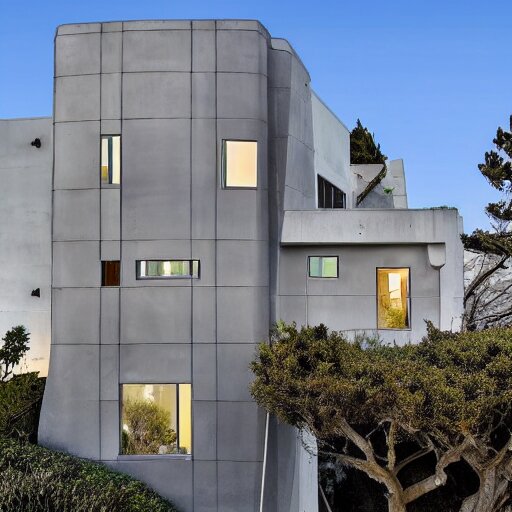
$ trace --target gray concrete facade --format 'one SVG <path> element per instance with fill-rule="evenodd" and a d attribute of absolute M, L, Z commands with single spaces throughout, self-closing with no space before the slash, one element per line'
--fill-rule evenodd
<path fill-rule="evenodd" d="M 402 343 L 420 340 L 427 319 L 444 328 L 458 328 L 462 306 L 462 250 L 459 239 L 460 221 L 456 210 L 408 210 L 402 161 L 389 161 L 385 195 L 377 190 L 365 208 L 355 208 L 358 190 L 378 169 L 354 169 L 350 164 L 349 131 L 311 90 L 309 73 L 287 41 L 273 38 L 257 20 L 115 22 L 66 25 L 57 28 L 55 62 L 52 248 L 52 339 L 50 368 L 40 424 L 40 441 L 45 445 L 99 461 L 142 479 L 185 512 L 259 512 L 316 512 L 316 460 L 304 449 L 296 431 L 267 419 L 248 394 L 251 375 L 248 368 L 259 342 L 267 341 L 270 325 L 280 319 L 305 324 L 324 323 L 332 329 L 373 334 Z M 192 384 L 192 453 L 188 455 L 120 455 L 120 386 L 145 383 Z M 380 267 L 408 267 L 411 275 L 411 324 L 409 330 L 377 330 L 376 269 Z M 257 141 L 257 188 L 224 188 L 222 180 L 224 140 Z M 136 280 L 136 260 L 200 260 L 199 279 Z M 102 185 L 100 177 L 100 143 L 102 135 L 121 135 L 121 185 Z M 318 209 L 317 174 L 346 193 L 346 209 Z M 337 279 L 308 278 L 308 256 L 337 255 L 341 269 Z M 102 287 L 101 261 L 120 260 L 120 286 Z M 370 201 L 379 202 L 380 208 L 368 208 Z"/>

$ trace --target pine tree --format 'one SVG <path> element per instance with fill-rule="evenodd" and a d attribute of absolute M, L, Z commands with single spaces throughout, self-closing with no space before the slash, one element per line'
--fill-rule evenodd
<path fill-rule="evenodd" d="M 387 158 L 381 151 L 380 144 L 376 144 L 374 138 L 374 134 L 371 134 L 367 128 L 362 125 L 361 121 L 358 118 L 356 125 L 350 135 L 350 150 L 351 164 L 384 164 Z"/>

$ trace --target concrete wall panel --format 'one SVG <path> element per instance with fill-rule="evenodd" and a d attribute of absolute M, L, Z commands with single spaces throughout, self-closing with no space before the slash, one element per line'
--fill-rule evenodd
<path fill-rule="evenodd" d="M 157 240 L 162 239 L 190 239 L 190 120 L 141 120 L 139 121 L 125 121 L 123 125 L 123 183 L 122 192 L 123 240 L 141 239 Z"/>
<path fill-rule="evenodd" d="M 218 118 L 238 118 L 267 120 L 267 78 L 263 75 L 244 73 L 217 73 L 217 86 Z"/>
<path fill-rule="evenodd" d="M 218 463 L 217 469 L 218 473 L 218 509 L 224 512 L 257 512 L 259 508 L 260 491 L 262 471 L 262 464 L 257 462 L 235 462 L 226 461 Z"/>
<path fill-rule="evenodd" d="M 53 297 L 52 334 L 54 344 L 98 344 L 100 329 L 99 323 L 100 313 L 100 290 L 96 288 L 53 288 Z"/>
<path fill-rule="evenodd" d="M 106 400 L 100 402 L 100 412 L 101 416 L 100 429 L 101 437 L 100 456 L 101 460 L 116 460 L 118 455 L 119 455 L 120 439 L 119 402 L 117 400 L 113 401 L 104 401 Z"/>
<path fill-rule="evenodd" d="M 123 75 L 123 115 L 124 119 L 147 118 L 189 118 L 191 111 L 191 85 L 190 75 L 186 73 L 166 72 L 154 72 L 150 73 L 128 73 Z"/>
<path fill-rule="evenodd" d="M 123 36 L 123 71 L 128 72 L 155 71 L 191 71 L 191 33 L 186 30 L 155 30 L 153 31 L 126 31 Z"/>
<path fill-rule="evenodd" d="M 177 344 L 171 345 L 163 343 L 159 344 L 144 344 L 120 345 L 120 371 L 119 378 L 121 383 L 191 383 L 191 346 L 186 344 Z"/>
<path fill-rule="evenodd" d="M 138 288 L 121 288 L 121 343 L 162 343 L 166 344 L 179 343 L 191 343 L 191 289 L 184 287 L 140 287 Z M 172 346 L 168 346 L 171 351 Z"/>
<path fill-rule="evenodd" d="M 54 189 L 71 189 L 100 188 L 100 123 L 96 121 L 88 122 L 59 123 L 55 125 Z"/>
<path fill-rule="evenodd" d="M 210 343 L 215 342 L 216 336 L 216 288 L 212 287 L 193 287 L 193 339 L 194 343 Z"/>
<path fill-rule="evenodd" d="M 216 77 L 215 73 L 192 73 L 192 118 L 215 118 L 216 110 L 216 90 L 215 81 Z"/>
<path fill-rule="evenodd" d="M 101 80 L 101 119 L 119 119 L 121 116 L 121 73 L 113 73 L 109 74 L 103 74 Z"/>
<path fill-rule="evenodd" d="M 53 196 L 53 241 L 60 241 L 85 240 L 99 240 L 100 236 L 99 230 L 100 224 L 100 211 L 99 204 L 100 198 L 98 190 L 92 190 L 55 190 Z"/>
<path fill-rule="evenodd" d="M 258 343 L 268 338 L 269 322 L 268 287 L 218 287 L 217 294 L 218 341 L 232 343 Z"/>
<path fill-rule="evenodd" d="M 269 286 L 269 265 L 268 242 L 264 241 L 249 241 L 219 240 L 217 243 L 217 282 L 218 286 Z"/>
<path fill-rule="evenodd" d="M 194 512 L 217 512 L 217 465 L 216 461 L 202 461 L 194 460 Z"/>
<path fill-rule="evenodd" d="M 217 368 L 216 345 L 213 343 L 193 344 L 193 397 L 194 401 L 217 400 Z"/>
<path fill-rule="evenodd" d="M 192 449 L 194 456 L 194 460 L 216 460 L 217 432 L 217 418 L 216 411 L 217 405 L 215 401 L 193 401 L 193 445 Z"/>
<path fill-rule="evenodd" d="M 218 400 L 225 401 L 248 401 L 252 400 L 249 389 L 251 383 L 254 379 L 254 375 L 249 367 L 250 363 L 254 360 L 257 350 L 257 344 L 217 344 L 217 351 Z"/>
<path fill-rule="evenodd" d="M 57 77 L 69 75 L 83 75 L 100 73 L 100 49 L 101 33 L 88 33 L 86 34 L 80 34 L 61 36 L 57 37 L 55 41 L 55 72 Z"/>
<path fill-rule="evenodd" d="M 229 30 L 219 30 L 217 33 L 217 53 L 218 57 L 217 70 L 220 72 L 230 72 L 263 74 L 267 75 L 267 39 L 260 33 L 255 31 Z"/>
<path fill-rule="evenodd" d="M 121 214 L 120 209 L 120 188 L 103 188 L 101 191 L 101 240 L 120 240 L 120 218 Z"/>
<path fill-rule="evenodd" d="M 61 77 L 55 78 L 55 122 L 100 120 L 100 74 L 88 75 Z"/>
<path fill-rule="evenodd" d="M 120 290 L 116 287 L 105 287 L 101 289 L 101 344 L 119 344 L 119 300 Z"/>
<path fill-rule="evenodd" d="M 100 286 L 101 280 L 101 266 L 99 258 L 100 254 L 99 242 L 95 241 L 82 241 L 78 242 L 53 242 L 53 286 L 58 288 L 61 287 L 96 287 Z"/>
<path fill-rule="evenodd" d="M 261 461 L 263 458 L 263 445 L 265 425 L 265 413 L 253 402 L 218 402 L 218 434 L 217 432 L 218 461 Z"/>
<path fill-rule="evenodd" d="M 102 54 L 101 65 L 101 69 L 102 73 L 117 73 L 122 71 L 122 32 L 113 32 L 105 33 L 105 29 L 102 35 L 102 46 L 101 50 Z"/>
<path fill-rule="evenodd" d="M 99 346 L 89 345 L 52 345 L 51 356 L 50 374 L 59 378 L 50 378 L 47 382 L 43 405 L 44 414 L 41 416 L 39 428 L 39 442 L 54 449 L 66 451 L 80 457 L 99 459 L 100 440 L 99 435 Z"/>
<path fill-rule="evenodd" d="M 216 71 L 216 60 L 215 43 L 216 35 L 214 30 L 201 30 L 197 29 L 192 31 L 192 71 L 197 72 L 212 72 Z"/>
<path fill-rule="evenodd" d="M 117 401 L 119 400 L 119 347 L 116 345 L 101 345 L 100 350 L 100 400 Z"/>

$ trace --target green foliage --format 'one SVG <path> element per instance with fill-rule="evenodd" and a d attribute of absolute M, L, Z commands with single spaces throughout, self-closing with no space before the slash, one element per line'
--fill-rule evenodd
<path fill-rule="evenodd" d="M 6 381 L 12 374 L 14 368 L 22 359 L 28 350 L 28 346 L 30 334 L 26 330 L 25 326 L 19 325 L 6 332 L 5 336 L 2 339 L 4 343 L 0 350 L 0 381 Z"/>
<path fill-rule="evenodd" d="M 396 308 L 391 306 L 386 309 L 386 327 L 392 329 L 402 329 L 406 327 L 406 311 L 402 308 Z"/>
<path fill-rule="evenodd" d="M 0 511 L 6 512 L 176 512 L 176 508 L 142 483 L 132 478 L 110 470 L 104 466 L 37 446 L 3 438 L 0 439 Z"/>
<path fill-rule="evenodd" d="M 429 324 L 429 336 L 417 345 L 396 346 L 372 345 L 367 347 L 349 342 L 341 334 L 334 332 L 318 336 L 318 328 L 304 327 L 299 331 L 293 324 L 283 329 L 283 334 L 270 345 L 260 344 L 258 357 L 251 365 L 256 376 L 251 393 L 258 403 L 283 421 L 301 428 L 309 428 L 319 440 L 327 442 L 341 438 L 340 422 L 345 419 L 354 425 L 376 425 L 388 419 L 394 420 L 406 431 L 420 430 L 440 444 L 452 444 L 468 433 L 488 443 L 498 414 L 512 428 L 511 412 L 512 388 L 512 329 L 491 329 L 479 332 L 451 334 L 438 331 Z"/>
<path fill-rule="evenodd" d="M 350 158 L 351 164 L 384 164 L 387 158 L 381 151 L 380 144 L 375 144 L 374 135 L 370 133 L 368 129 L 362 125 L 361 121 L 358 118 L 356 125 L 350 135 Z"/>
<path fill-rule="evenodd" d="M 167 454 L 175 449 L 172 445 L 176 443 L 176 433 L 169 427 L 169 414 L 162 408 L 156 404 L 145 400 L 126 400 L 123 406 L 123 421 L 127 426 L 127 430 L 123 430 L 123 434 L 122 438 L 124 454 L 158 454 L 163 446 Z"/>
<path fill-rule="evenodd" d="M 39 378 L 37 373 L 25 373 L 27 374 L 17 375 L 6 382 L 0 382 L 0 436 L 6 436 L 29 440 L 36 443 L 39 414 L 42 401 L 45 384 L 45 378 Z"/>

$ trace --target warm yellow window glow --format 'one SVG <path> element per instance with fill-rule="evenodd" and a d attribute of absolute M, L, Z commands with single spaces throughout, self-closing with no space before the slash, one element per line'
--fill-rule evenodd
<path fill-rule="evenodd" d="M 224 187 L 240 187 L 253 188 L 257 187 L 257 142 L 251 141 L 239 141 L 225 140 L 223 149 L 224 181 Z"/>
<path fill-rule="evenodd" d="M 377 286 L 378 328 L 387 329 L 406 329 L 410 327 L 409 312 L 409 269 L 405 268 L 396 269 L 386 268 L 381 268 L 377 270 Z"/>
<path fill-rule="evenodd" d="M 122 454 L 140 455 L 191 454 L 191 384 L 123 384 L 122 389 L 121 449 Z"/>
<path fill-rule="evenodd" d="M 121 164 L 121 147 L 120 136 L 116 135 L 102 136 L 101 141 L 101 182 L 105 184 L 120 184 Z"/>

